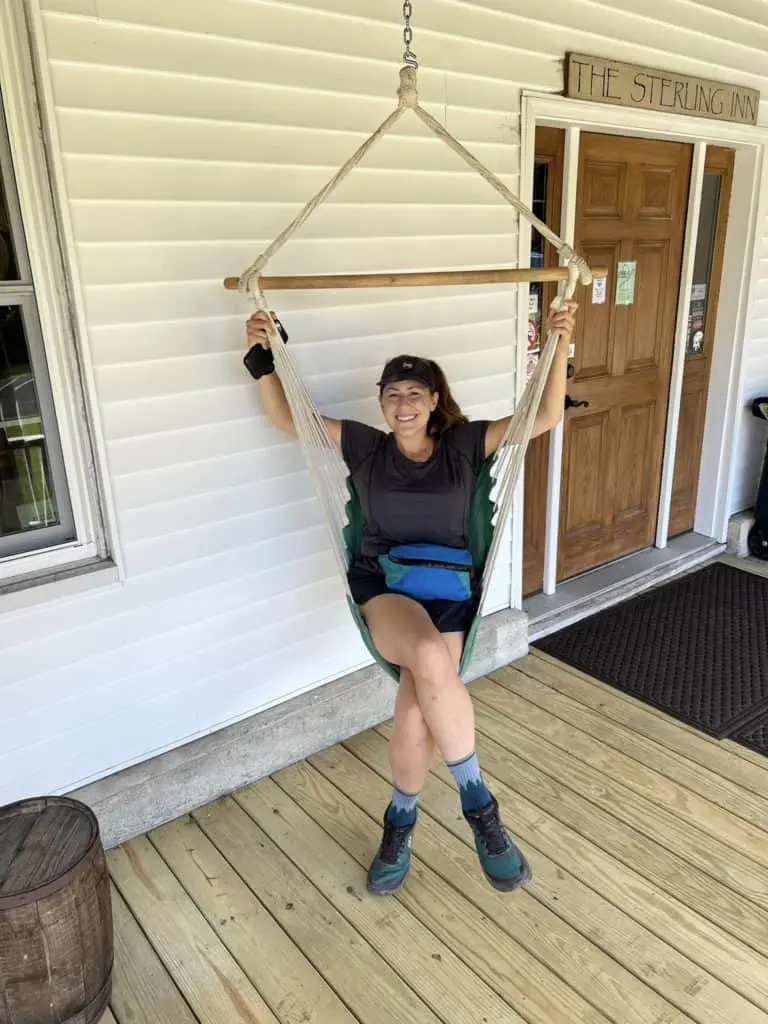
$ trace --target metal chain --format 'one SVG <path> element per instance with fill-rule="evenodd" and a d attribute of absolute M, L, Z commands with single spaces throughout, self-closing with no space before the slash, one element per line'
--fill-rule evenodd
<path fill-rule="evenodd" d="M 404 0 L 403 7 L 403 16 L 405 24 L 404 29 L 403 36 L 405 47 L 403 58 L 405 65 L 414 68 L 418 68 L 418 59 L 411 49 L 411 44 L 413 40 L 413 33 L 410 22 L 413 12 L 412 0 Z"/>

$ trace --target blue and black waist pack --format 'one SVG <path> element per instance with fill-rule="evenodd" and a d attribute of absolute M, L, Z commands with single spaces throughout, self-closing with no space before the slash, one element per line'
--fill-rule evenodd
<path fill-rule="evenodd" d="M 394 547 L 385 554 L 378 556 L 378 562 L 384 574 L 388 589 L 419 600 L 434 600 L 465 601 L 471 599 L 474 574 L 471 553 L 467 550 L 432 544 L 407 544 Z"/>

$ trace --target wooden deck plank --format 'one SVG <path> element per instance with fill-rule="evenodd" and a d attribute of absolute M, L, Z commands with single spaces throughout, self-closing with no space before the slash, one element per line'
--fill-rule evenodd
<path fill-rule="evenodd" d="M 224 1019 L 230 1024 L 278 1024 L 277 1019 L 236 962 L 225 948 L 147 838 L 141 837 L 108 853 L 109 869 L 117 886 L 201 1024 L 220 1024 Z"/>
<path fill-rule="evenodd" d="M 149 836 L 152 842 L 220 939 L 264 998 L 277 1018 L 286 1024 L 355 1024 L 354 1017 L 207 837 L 192 818 L 186 817 L 156 830 Z"/>
<path fill-rule="evenodd" d="M 634 760 L 682 785 L 715 804 L 761 829 L 765 841 L 768 825 L 768 796 L 758 796 L 706 767 L 679 754 L 667 746 L 616 720 L 597 695 L 596 701 L 602 705 L 598 708 L 587 706 L 570 693 L 547 684 L 536 675 L 526 674 L 514 667 L 507 667 L 491 674 L 489 678 L 524 699 L 617 750 L 628 752 Z"/>
<path fill-rule="evenodd" d="M 705 930 L 703 942 L 688 916 L 668 898 L 563 825 L 520 798 L 495 773 L 505 762 L 503 755 L 498 759 L 480 757 L 513 831 L 531 860 L 534 876 L 527 889 L 648 986 L 697 1021 L 747 1021 L 768 1023 L 768 1015 L 734 990 L 736 978 L 749 994 L 755 990 L 767 1006 L 765 961 L 715 928 Z M 435 766 L 436 785 L 431 781 L 421 799 L 424 809 L 463 842 L 470 843 L 456 813 L 456 792 L 450 773 L 442 766 Z M 383 775 L 388 771 L 384 737 L 370 732 L 344 744 Z M 708 945 L 709 934 L 714 938 L 714 945 Z M 518 776 L 513 766 L 508 775 Z M 756 969 L 763 977 L 753 978 Z"/>
<path fill-rule="evenodd" d="M 545 764 L 547 772 L 576 792 L 586 793 L 590 801 L 700 869 L 737 894 L 744 896 L 764 911 L 768 909 L 768 873 L 752 860 L 688 822 L 680 820 L 675 812 L 637 794 L 625 784 L 617 782 L 573 757 L 542 737 L 531 733 L 511 719 L 490 711 L 481 704 L 476 704 L 476 717 L 480 731 L 534 764 Z"/>
<path fill-rule="evenodd" d="M 578 906 L 580 920 L 589 920 L 593 929 L 592 939 L 586 938 L 524 888 L 510 897 L 500 897 L 483 878 L 465 826 L 464 843 L 426 813 L 421 814 L 416 835 L 414 880 L 402 890 L 401 899 L 420 904 L 425 915 L 432 913 L 432 886 L 424 888 L 425 864 L 443 880 L 439 888 L 454 887 L 469 901 L 455 926 L 460 929 L 464 920 L 478 917 L 482 929 L 490 928 L 483 918 L 495 922 L 504 937 L 495 943 L 514 954 L 514 942 L 527 949 L 533 962 L 520 971 L 515 983 L 523 986 L 524 996 L 531 986 L 544 988 L 548 998 L 561 992 L 564 982 L 612 1020 L 628 1024 L 654 1024 L 691 1020 L 601 949 L 603 935 L 595 925 L 595 909 L 603 900 L 582 886 L 586 901 Z M 390 786 L 382 775 L 388 772 L 386 749 L 382 738 L 372 733 L 358 739 L 376 763 L 374 768 L 343 747 L 337 747 L 312 757 L 311 764 L 369 815 L 365 827 L 368 847 L 382 808 L 390 796 Z M 556 879 L 558 868 L 540 854 L 536 859 L 534 888 L 547 883 L 542 878 Z M 456 818 L 456 793 L 447 788 L 447 797 L 439 792 L 440 784 L 430 782 L 429 797 L 437 791 L 447 814 Z M 555 1015 L 542 1018 L 547 1021 L 560 1019 Z M 569 1012 L 568 1020 L 578 1019 Z M 432 810 L 430 801 L 423 805 Z"/>
<path fill-rule="evenodd" d="M 371 899 L 365 892 L 365 878 L 360 866 L 291 799 L 270 779 L 265 779 L 236 795 L 236 800 L 271 836 L 281 849 L 333 903 L 446 1024 L 474 1024 L 483 1019 L 521 1024 L 523 1019 L 483 981 L 475 976 L 449 947 L 395 901 Z"/>
<path fill-rule="evenodd" d="M 560 662 L 541 651 L 535 649 L 530 655 L 515 664 L 515 668 L 573 697 L 586 705 L 601 711 L 612 720 L 622 723 L 730 780 L 762 797 L 768 792 L 768 760 L 735 743 L 716 740 L 605 683 Z"/>
<path fill-rule="evenodd" d="M 99 1024 L 117 1024 L 117 1023 L 110 1008 L 108 1006 L 101 1018 Z"/>
<path fill-rule="evenodd" d="M 522 891 L 504 896 L 491 888 L 482 875 L 451 775 L 442 762 L 436 765 L 421 800 L 411 879 L 395 898 L 376 899 L 364 891 L 364 875 L 380 836 L 381 816 L 391 791 L 385 725 L 107 854 L 114 883 L 115 962 L 113 999 L 102 1024 L 378 1024 L 637 1024 L 768 1024 L 768 760 L 738 752 L 536 651 L 521 662 L 473 685 L 480 760 L 512 831 L 530 858 L 535 877 Z"/>
<path fill-rule="evenodd" d="M 119 1024 L 196 1024 L 196 1019 L 118 891 L 111 886 L 114 929 L 114 975 L 112 1005 Z M 110 1024 L 105 1017 L 102 1024 Z"/>
<path fill-rule="evenodd" d="M 407 909 L 460 957 L 472 971 L 532 1024 L 607 1024 L 608 1018 L 516 943 L 500 928 L 469 902 L 466 888 L 459 891 L 422 863 L 415 866 L 413 885 L 404 889 L 398 898 Z M 312 765 L 305 762 L 280 772 L 274 777 L 277 784 L 356 860 L 364 872 L 375 854 L 380 836 L 380 812 L 387 802 L 377 801 L 372 816 L 361 809 Z M 477 860 L 468 865 L 478 875 Z M 361 772 L 368 771 L 357 761 Z M 368 790 L 376 797 L 375 787 Z M 361 781 L 364 788 L 367 781 L 365 777 Z M 519 902 L 517 895 L 509 899 Z"/>
<path fill-rule="evenodd" d="M 643 858 L 654 860 L 653 852 L 658 852 L 660 865 L 667 866 L 675 860 L 677 873 L 682 872 L 686 882 L 695 878 L 696 891 L 706 892 L 709 914 L 700 903 L 695 907 L 722 927 L 735 926 L 737 936 L 764 953 L 768 950 L 768 912 L 761 904 L 768 878 L 748 860 L 742 885 L 739 871 L 733 869 L 737 856 L 724 847 L 714 857 L 712 843 L 709 837 L 677 820 L 674 814 L 638 797 L 633 793 L 585 765 L 572 761 L 547 741 L 520 728 L 513 722 L 485 709 L 479 702 L 475 711 L 479 727 L 478 745 L 482 749 L 487 740 L 496 743 L 495 754 L 508 759 L 511 754 L 524 770 L 531 770 L 548 787 L 555 786 L 561 800 L 566 790 L 570 807 L 577 796 L 582 824 L 594 835 L 594 821 L 609 830 L 618 822 L 628 826 L 632 839 L 628 864 L 632 865 L 638 847 L 643 849 Z M 551 808 L 559 818 L 559 807 Z"/>
<path fill-rule="evenodd" d="M 675 945 L 674 934 L 685 934 L 684 919 L 676 920 L 675 911 L 688 906 L 714 927 L 713 937 L 722 932 L 721 942 L 713 944 L 713 952 L 724 942 L 730 944 L 736 939 L 735 949 L 755 950 L 768 958 L 768 915 L 749 902 L 735 895 L 703 872 L 604 811 L 499 744 L 480 736 L 478 746 L 485 771 L 503 782 L 514 813 L 515 829 L 537 848 L 546 840 L 546 853 L 564 869 L 573 872 L 605 896 L 611 879 L 616 877 L 617 906 L 626 906 L 622 891 L 626 887 L 629 893 L 637 892 L 637 910 L 642 914 L 653 912 L 659 903 L 673 912 L 670 942 Z M 345 744 L 356 751 L 366 737 L 359 737 Z M 450 777 L 440 765 L 434 772 L 448 781 Z M 748 958 L 743 968 L 748 976 L 753 969 Z M 391 734 L 389 724 L 380 728 L 383 737 Z M 766 979 L 763 967 L 762 985 L 765 992 Z M 659 902 L 656 889 L 663 893 Z"/>
<path fill-rule="evenodd" d="M 631 737 L 623 739 L 623 749 L 618 749 L 575 725 L 575 715 L 567 721 L 521 696 L 511 686 L 505 687 L 491 680 L 481 680 L 473 688 L 473 696 L 487 707 L 516 722 L 530 733 L 541 737 L 562 751 L 573 761 L 578 761 L 637 794 L 647 801 L 670 810 L 679 821 L 708 834 L 715 841 L 739 852 L 757 864 L 768 868 L 768 834 L 761 828 L 729 812 L 680 783 L 663 774 L 665 763 L 663 750 L 656 752 L 657 770 L 652 769 L 635 757 L 639 743 L 631 744 Z M 768 906 L 768 888 L 766 888 L 766 901 L 763 905 Z"/>
<path fill-rule="evenodd" d="M 281 852 L 273 841 L 233 799 L 225 799 L 195 812 L 194 817 L 204 832 L 253 891 L 258 893 L 268 909 L 362 1024 L 440 1024 L 439 1019 L 333 906 Z"/>

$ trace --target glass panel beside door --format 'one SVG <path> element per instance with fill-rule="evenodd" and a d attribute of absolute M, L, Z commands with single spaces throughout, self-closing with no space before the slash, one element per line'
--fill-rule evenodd
<path fill-rule="evenodd" d="M 689 310 L 686 352 L 687 357 L 703 354 L 705 345 L 707 313 L 707 297 L 710 287 L 722 185 L 722 172 L 705 172 L 703 179 L 699 222 L 694 262 L 693 282 Z"/>

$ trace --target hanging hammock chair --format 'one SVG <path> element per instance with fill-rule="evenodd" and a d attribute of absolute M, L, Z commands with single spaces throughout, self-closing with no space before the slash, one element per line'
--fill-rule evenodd
<path fill-rule="evenodd" d="M 418 103 L 416 61 L 410 50 L 409 23 L 406 17 L 406 65 L 400 70 L 399 104 L 275 240 L 239 277 L 225 279 L 225 287 L 247 293 L 268 316 L 270 308 L 264 293 L 268 290 L 496 283 L 514 281 L 561 281 L 559 293 L 552 306 L 558 310 L 572 297 L 579 282 L 588 286 L 594 276 L 606 276 L 603 268 L 593 270 L 492 173 Z M 376 144 L 409 110 L 489 183 L 513 208 L 528 219 L 560 255 L 561 267 L 544 269 L 498 269 L 442 272 L 284 277 L 261 277 L 265 266 Z M 272 321 L 271 342 L 276 365 L 321 506 L 352 616 L 371 655 L 396 681 L 400 669 L 386 661 L 377 650 L 358 606 L 353 600 L 347 580 L 347 570 L 360 553 L 363 513 L 345 464 L 307 390 L 286 345 Z M 460 668 L 462 678 L 474 678 L 472 663 L 477 631 L 485 608 L 491 576 L 501 548 L 504 526 L 511 514 L 517 484 L 541 399 L 557 348 L 557 335 L 550 334 L 542 349 L 537 366 L 517 404 L 499 448 L 481 467 L 470 503 L 468 542 L 474 565 L 482 579 L 477 614 L 466 637 Z"/>

